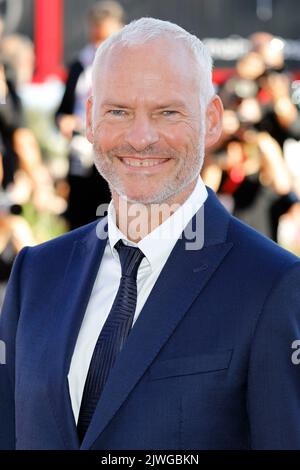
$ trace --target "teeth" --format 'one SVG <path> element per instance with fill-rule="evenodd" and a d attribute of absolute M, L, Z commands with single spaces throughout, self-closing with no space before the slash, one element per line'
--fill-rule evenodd
<path fill-rule="evenodd" d="M 123 158 L 123 162 L 124 161 L 126 165 L 137 167 L 147 167 L 159 165 L 161 163 L 167 160 L 168 159 L 161 160 L 163 159 L 157 160 L 153 160 L 149 159 L 145 160 L 129 159 Z"/>

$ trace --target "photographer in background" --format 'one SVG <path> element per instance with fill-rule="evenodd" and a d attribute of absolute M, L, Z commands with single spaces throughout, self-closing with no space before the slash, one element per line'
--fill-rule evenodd
<path fill-rule="evenodd" d="M 220 198 L 233 214 L 262 233 L 276 241 L 280 217 L 299 203 L 282 151 L 283 144 L 288 137 L 297 136 L 300 119 L 298 112 L 289 95 L 289 77 L 280 71 L 283 67 L 282 51 L 278 48 L 271 54 L 265 52 L 279 45 L 268 42 L 263 49 L 264 55 L 257 46 L 237 62 L 235 75 L 222 86 L 220 93 L 225 109 L 223 123 L 223 134 L 219 144 L 211 153 L 203 170 L 203 177 L 206 183 L 218 192 Z"/>
<path fill-rule="evenodd" d="M 265 69 L 263 74 L 256 79 L 259 86 L 258 99 L 263 108 L 263 115 L 258 127 L 259 130 L 266 131 L 270 133 L 277 141 L 282 148 L 285 140 L 290 137 L 300 139 L 300 116 L 297 107 L 291 98 L 291 78 L 285 67 L 284 54 L 284 45 L 282 40 L 266 32 L 256 32 L 249 37 L 252 49 L 261 59 Z"/>
<path fill-rule="evenodd" d="M 35 178 L 34 169 L 26 156 L 26 145 L 23 148 L 22 141 L 26 143 L 26 139 L 22 138 L 21 129 L 26 133 L 21 102 L 16 91 L 14 70 L 9 63 L 0 57 L 0 78 L 2 103 L 0 107 L 0 305 L 2 298 L 4 289 L 10 273 L 14 259 L 17 253 L 27 244 L 34 245 L 36 241 L 28 224 L 21 216 L 21 206 L 18 199 L 18 194 L 23 193 L 28 193 L 27 189 L 22 184 L 17 190 L 15 184 L 15 178 L 18 168 L 22 167 L 26 173 L 27 170 L 29 180 Z M 31 155 L 30 151 L 27 155 Z"/>
<path fill-rule="evenodd" d="M 17 91 L 17 73 L 7 53 L 6 45 L 10 44 L 10 37 L 8 36 L 1 41 L 0 70 L 1 97 L 0 114 L 0 223 L 0 305 L 3 292 L 15 257 L 20 250 L 26 245 L 32 246 L 38 242 L 29 223 L 23 216 L 23 207 L 30 202 L 36 211 L 42 213 L 51 212 L 56 213 L 58 199 L 55 194 L 53 182 L 49 172 L 42 160 L 40 149 L 33 133 L 26 125 L 22 104 Z"/>
<path fill-rule="evenodd" d="M 26 245 L 34 245 L 36 241 L 29 225 L 24 218 L 20 215 L 21 211 L 21 206 L 15 203 L 8 192 L 3 187 L 4 176 L 3 157 L 5 149 L 0 135 L 0 307 L 2 304 L 6 286 L 12 267 L 15 257 L 22 248 Z"/>

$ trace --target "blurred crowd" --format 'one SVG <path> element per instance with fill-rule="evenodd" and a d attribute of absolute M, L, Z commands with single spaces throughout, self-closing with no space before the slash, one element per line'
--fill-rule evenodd
<path fill-rule="evenodd" d="M 96 210 L 99 204 L 109 202 L 110 196 L 107 184 L 93 166 L 93 149 L 85 137 L 85 102 L 91 88 L 91 67 L 96 49 L 109 35 L 121 28 L 125 21 L 124 9 L 116 2 L 110 0 L 95 3 L 87 15 L 88 43 L 78 53 L 68 68 L 67 77 L 60 103 L 53 111 L 51 124 L 58 136 L 64 140 L 64 151 L 62 157 L 66 163 L 62 172 L 54 171 L 56 155 L 45 156 L 40 139 L 28 117 L 21 98 L 22 87 L 31 82 L 34 71 L 34 47 L 29 39 L 18 34 L 5 35 L 5 26 L 0 19 L 0 300 L 1 305 L 1 284 L 4 289 L 15 256 L 23 246 L 36 244 L 96 219 Z M 205 183 L 214 189 L 225 206 L 236 216 L 286 248 L 300 255 L 300 84 L 285 67 L 283 42 L 269 33 L 255 33 L 249 39 L 251 48 L 237 63 L 228 80 L 215 85 L 224 105 L 223 133 L 220 142 L 207 153 L 202 173 Z"/>
<path fill-rule="evenodd" d="M 223 133 L 220 142 L 207 154 L 203 173 L 204 182 L 215 190 L 226 207 L 237 217 L 280 244 L 300 255 L 300 155 L 298 150 L 300 135 L 300 83 L 285 68 L 283 41 L 268 33 L 260 32 L 250 36 L 250 49 L 237 63 L 231 77 L 219 85 L 218 92 L 222 99 L 224 106 Z"/>

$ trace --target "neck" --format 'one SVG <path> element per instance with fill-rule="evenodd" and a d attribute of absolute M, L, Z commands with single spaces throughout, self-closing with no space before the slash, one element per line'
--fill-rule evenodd
<path fill-rule="evenodd" d="M 119 229 L 126 237 L 130 241 L 137 243 L 163 223 L 186 201 L 193 191 L 197 183 L 197 179 L 191 183 L 181 192 L 175 195 L 161 203 L 157 204 L 145 204 L 137 202 L 129 202 L 118 194 L 112 189 L 112 194 L 116 215 L 116 223 Z"/>

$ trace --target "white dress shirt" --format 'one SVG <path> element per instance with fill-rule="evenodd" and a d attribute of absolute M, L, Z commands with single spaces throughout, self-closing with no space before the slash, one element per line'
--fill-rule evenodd
<path fill-rule="evenodd" d="M 118 228 L 115 222 L 116 218 L 113 201 L 109 204 L 108 213 L 108 242 L 105 249 L 77 340 L 72 358 L 68 376 L 70 395 L 75 421 L 77 422 L 85 382 L 94 348 L 101 330 L 108 316 L 119 287 L 121 272 L 119 257 L 114 245 L 121 239 L 127 244 L 138 247 L 145 255 L 139 267 L 137 275 L 137 305 L 133 321 L 133 325 L 138 317 L 152 289 L 176 242 L 190 220 L 203 204 L 207 197 L 207 190 L 200 176 L 193 191 L 186 201 L 169 217 L 160 225 L 136 244 L 128 240 Z"/>

